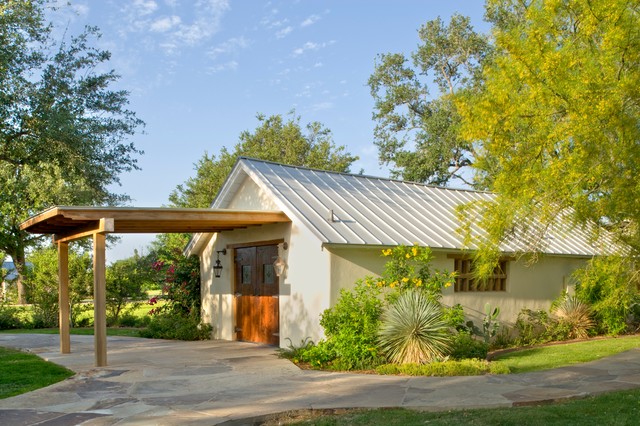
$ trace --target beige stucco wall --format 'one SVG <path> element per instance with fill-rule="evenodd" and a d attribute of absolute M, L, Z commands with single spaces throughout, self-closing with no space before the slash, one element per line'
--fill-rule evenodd
<path fill-rule="evenodd" d="M 307 229 L 292 223 L 282 224 L 266 225 L 220 233 L 211 238 L 201 254 L 202 292 L 202 310 L 203 320 L 214 326 L 214 338 L 231 340 L 235 339 L 235 328 L 233 286 L 233 250 L 228 248 L 226 256 L 220 256 L 223 268 L 220 278 L 214 278 L 212 266 L 215 262 L 217 250 L 240 244 L 250 244 L 283 239 L 289 245 L 286 251 L 281 244 L 278 252 L 288 265 L 285 274 L 280 277 L 280 346 L 288 345 L 287 337 L 295 344 L 308 337 L 316 341 L 321 337 L 322 330 L 319 324 L 319 315 L 330 306 L 330 270 L 329 253 L 323 249 L 318 239 Z M 280 210 L 281 207 L 272 202 L 254 182 L 247 178 L 243 183 L 228 208 L 254 210 Z"/>
<path fill-rule="evenodd" d="M 459 303 L 463 306 L 467 315 L 478 323 L 484 315 L 484 307 L 487 302 L 491 307 L 500 306 L 501 312 L 499 320 L 509 325 L 514 323 L 520 310 L 524 308 L 549 310 L 551 302 L 559 296 L 570 280 L 569 278 L 574 270 L 584 265 L 585 259 L 556 256 L 547 256 L 541 258 L 538 262 L 528 267 L 522 260 L 508 262 L 507 271 L 507 292 L 483 292 L 455 293 L 452 287 L 444 289 L 442 302 L 448 305 Z M 327 249 L 331 251 L 331 304 L 335 304 L 340 288 L 351 288 L 356 280 L 368 275 L 378 275 L 382 272 L 385 260 L 380 255 L 382 247 L 332 246 Z M 447 252 L 434 250 L 433 268 L 441 270 L 453 271 L 454 261 Z"/>

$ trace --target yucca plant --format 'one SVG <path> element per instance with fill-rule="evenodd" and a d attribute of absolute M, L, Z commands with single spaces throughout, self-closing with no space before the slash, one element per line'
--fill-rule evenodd
<path fill-rule="evenodd" d="M 379 346 L 390 362 L 401 364 L 408 363 L 427 363 L 443 357 L 448 350 L 451 339 L 449 328 L 443 316 L 442 309 L 439 303 L 429 299 L 421 290 L 409 290 L 402 293 L 399 297 L 382 315 L 381 324 L 378 334 Z"/>
<path fill-rule="evenodd" d="M 573 339 L 583 339 L 588 337 L 588 331 L 595 326 L 595 322 L 591 319 L 592 312 L 591 307 L 574 296 L 566 296 L 552 308 L 551 312 L 560 324 L 568 328 L 568 338 Z"/>

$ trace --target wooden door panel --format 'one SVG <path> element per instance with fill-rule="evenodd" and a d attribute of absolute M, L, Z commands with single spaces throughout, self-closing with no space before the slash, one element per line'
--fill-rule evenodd
<path fill-rule="evenodd" d="M 273 264 L 278 255 L 278 249 L 276 245 L 264 246 L 238 248 L 235 252 L 235 286 L 237 339 L 241 340 L 279 345 L 279 277 L 275 276 Z"/>

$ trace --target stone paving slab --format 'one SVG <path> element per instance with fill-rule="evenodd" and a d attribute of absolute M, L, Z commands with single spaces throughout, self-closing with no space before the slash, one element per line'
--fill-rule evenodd
<path fill-rule="evenodd" d="M 108 367 L 94 368 L 93 336 L 71 336 L 72 354 L 59 354 L 58 336 L 1 334 L 0 345 L 27 350 L 77 372 L 73 377 L 52 386 L 0 401 L 0 425 L 57 425 L 78 424 L 98 426 L 152 424 L 163 425 L 185 425 L 242 424 L 242 420 L 291 410 L 390 407 L 401 407 L 425 410 L 530 405 L 564 400 L 611 391 L 640 387 L 640 348 L 590 363 L 541 372 L 509 375 L 440 378 L 364 375 L 301 370 L 288 361 L 277 357 L 273 347 L 239 342 L 219 341 L 191 342 L 156 340 L 116 336 L 108 338 Z"/>

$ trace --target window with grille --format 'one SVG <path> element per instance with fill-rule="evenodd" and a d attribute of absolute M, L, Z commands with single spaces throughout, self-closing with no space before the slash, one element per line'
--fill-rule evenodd
<path fill-rule="evenodd" d="M 507 272 L 507 260 L 500 261 L 494 270 L 492 275 L 485 281 L 476 281 L 473 276 L 473 261 L 470 259 L 456 258 L 454 261 L 454 269 L 457 273 L 456 281 L 454 287 L 454 292 L 474 292 L 497 291 L 506 291 Z"/>

